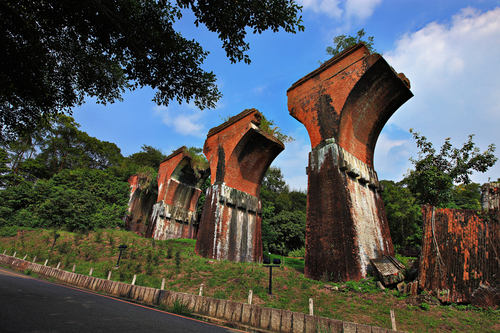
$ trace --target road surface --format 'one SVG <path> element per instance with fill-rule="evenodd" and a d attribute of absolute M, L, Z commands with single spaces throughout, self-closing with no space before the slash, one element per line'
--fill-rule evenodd
<path fill-rule="evenodd" d="M 0 332 L 104 332 L 194 332 L 198 333 L 241 332 L 239 331 L 168 313 L 152 308 L 128 302 L 117 298 L 106 296 L 75 288 L 64 286 L 30 277 L 8 269 L 0 267 Z"/>

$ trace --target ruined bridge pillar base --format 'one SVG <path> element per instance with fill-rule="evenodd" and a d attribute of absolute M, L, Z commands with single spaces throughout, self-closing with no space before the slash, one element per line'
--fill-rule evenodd
<path fill-rule="evenodd" d="M 210 163 L 211 181 L 211 187 L 207 191 L 199 227 L 195 250 L 197 254 L 208 258 L 238 262 L 262 261 L 261 216 L 261 202 L 259 197 L 261 185 L 266 171 L 273 160 L 284 148 L 284 144 L 272 135 L 264 131 L 260 127 L 262 116 L 257 109 L 247 109 L 218 126 L 211 129 L 208 134 L 205 142 L 203 151 Z"/>
<path fill-rule="evenodd" d="M 175 206 L 168 204 L 163 201 L 161 201 L 154 204 L 150 220 L 154 222 L 154 229 L 152 232 L 152 237 L 156 240 L 179 239 L 195 239 L 198 225 L 197 217 L 197 213 L 184 208 Z"/>
<path fill-rule="evenodd" d="M 236 262 L 250 262 L 262 260 L 261 217 L 261 202 L 259 198 L 233 188 L 229 187 L 222 183 L 212 185 L 207 191 L 202 219 L 200 226 L 200 234 L 211 235 L 208 237 L 198 238 L 196 245 L 195 252 L 203 257 L 220 260 L 226 260 Z"/>
<path fill-rule="evenodd" d="M 378 258 L 384 255 L 394 255 L 382 198 L 378 190 L 379 184 L 375 171 L 366 164 L 335 143 L 333 139 L 328 139 L 325 144 L 315 147 L 309 155 L 308 180 L 309 178 L 307 227 L 306 240 L 305 276 L 317 280 L 324 279 L 336 281 L 358 280 L 364 277 L 371 268 L 369 259 Z"/>

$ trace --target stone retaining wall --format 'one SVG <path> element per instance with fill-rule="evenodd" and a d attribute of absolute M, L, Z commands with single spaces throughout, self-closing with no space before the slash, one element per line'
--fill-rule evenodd
<path fill-rule="evenodd" d="M 376 333 L 401 332 L 382 328 L 308 315 L 291 311 L 262 307 L 253 305 L 178 292 L 161 290 L 153 288 L 140 286 L 83 275 L 33 263 L 6 255 L 0 254 L 0 263 L 20 271 L 30 270 L 34 273 L 49 278 L 53 278 L 65 283 L 90 290 L 133 300 L 148 305 L 157 306 L 163 303 L 168 307 L 172 305 L 175 300 L 179 300 L 193 308 L 193 314 L 204 317 L 216 319 L 220 322 L 231 324 L 241 329 L 252 331 L 265 331 L 292 333 L 336 332 L 363 333 Z"/>

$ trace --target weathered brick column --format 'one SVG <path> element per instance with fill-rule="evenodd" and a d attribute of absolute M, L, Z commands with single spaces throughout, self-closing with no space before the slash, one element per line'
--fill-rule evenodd
<path fill-rule="evenodd" d="M 204 152 L 210 164 L 212 186 L 207 191 L 195 249 L 196 253 L 205 257 L 221 260 L 244 262 L 258 261 L 262 259 L 261 218 L 261 202 L 259 198 L 261 184 L 265 173 L 271 163 L 284 148 L 283 143 L 271 135 L 259 129 L 261 114 L 255 109 L 248 109 L 233 117 L 223 124 L 210 130 L 204 145 Z"/>
<path fill-rule="evenodd" d="M 305 126 L 310 136 L 312 151 L 309 156 L 308 179 L 308 198 L 305 276 L 315 279 L 346 280 L 363 278 L 371 267 L 368 259 L 394 254 L 392 243 L 376 173 L 373 168 L 373 155 L 377 139 L 383 127 L 393 113 L 413 95 L 409 89 L 409 82 L 403 74 L 397 74 L 379 54 L 370 54 L 365 44 L 358 44 L 344 51 L 323 64 L 317 69 L 293 84 L 287 92 L 289 113 Z"/>
<path fill-rule="evenodd" d="M 136 174 L 130 176 L 128 180 L 131 189 L 127 212 L 124 218 L 125 225 L 125 229 L 133 232 L 144 237 L 147 228 L 146 223 L 149 215 L 153 206 L 156 201 L 156 194 L 150 192 L 148 193 L 144 193 L 139 184 L 140 176 Z"/>
<path fill-rule="evenodd" d="M 203 170 L 198 177 L 195 173 L 191 165 L 192 158 L 187 152 L 187 148 L 183 146 L 164 159 L 160 165 L 158 175 L 158 195 L 157 202 L 154 206 L 151 215 L 146 236 L 159 240 L 171 239 L 188 238 L 195 239 L 197 234 L 198 224 L 197 203 L 201 193 L 200 187 L 208 177 L 209 173 Z"/>

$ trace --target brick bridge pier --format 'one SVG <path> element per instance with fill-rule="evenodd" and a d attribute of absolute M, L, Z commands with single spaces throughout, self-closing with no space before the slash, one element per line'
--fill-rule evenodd
<path fill-rule="evenodd" d="M 158 174 L 158 193 L 157 202 L 153 207 L 148 226 L 146 237 L 151 237 L 158 240 L 174 239 L 185 238 L 196 239 L 198 227 L 197 203 L 201 193 L 200 188 L 209 175 L 208 171 L 201 171 L 199 175 L 196 174 L 191 165 L 191 157 L 187 151 L 187 147 L 183 146 L 175 151 L 161 162 Z"/>
<path fill-rule="evenodd" d="M 384 255 L 395 255 L 376 173 L 373 168 L 373 155 L 377 139 L 383 127 L 394 112 L 412 96 L 409 82 L 403 74 L 397 74 L 379 54 L 371 54 L 362 42 L 347 49 L 323 64 L 317 69 L 295 83 L 287 91 L 289 113 L 305 126 L 310 137 L 312 150 L 309 155 L 308 178 L 308 197 L 305 276 L 316 280 L 324 278 L 335 281 L 358 280 L 366 276 L 367 270 L 371 269 L 369 259 L 378 258 Z"/>
<path fill-rule="evenodd" d="M 266 171 L 271 163 L 284 148 L 283 143 L 271 135 L 260 129 L 261 115 L 256 109 L 247 109 L 221 125 L 210 130 L 204 145 L 204 152 L 210 164 L 212 186 L 207 191 L 195 249 L 196 253 L 208 258 L 238 262 L 260 261 L 262 257 L 261 216 L 261 203 L 259 196 L 262 181 Z"/>

